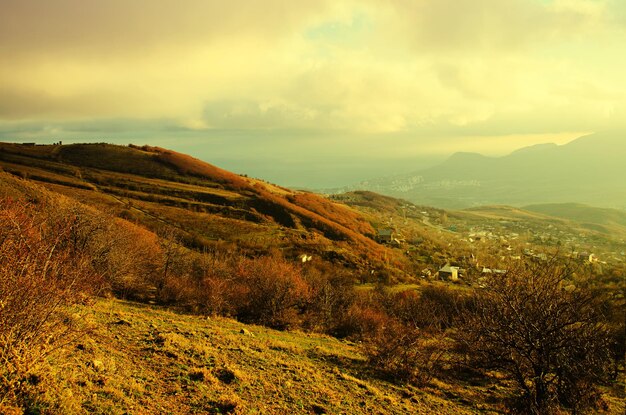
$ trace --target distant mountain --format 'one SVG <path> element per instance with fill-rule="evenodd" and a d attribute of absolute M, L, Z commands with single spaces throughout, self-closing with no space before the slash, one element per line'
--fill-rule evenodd
<path fill-rule="evenodd" d="M 626 209 L 626 133 L 611 132 L 595 134 L 581 137 L 565 145 L 545 144 L 524 148 L 503 157 L 489 157 L 474 153 L 456 153 L 440 165 L 408 174 L 362 182 L 340 190 L 369 190 L 396 197 L 400 197 L 416 203 L 446 208 L 462 208 L 485 205 L 502 204 L 517 206 L 545 203 L 581 203 L 604 207 Z"/>

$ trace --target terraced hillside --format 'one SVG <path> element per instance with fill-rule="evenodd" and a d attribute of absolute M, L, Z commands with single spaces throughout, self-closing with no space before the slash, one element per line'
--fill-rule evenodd
<path fill-rule="evenodd" d="M 118 146 L 105 144 L 50 145 L 35 146 L 0 143 L 0 167 L 10 173 L 39 182 L 51 190 L 67 195 L 130 220 L 138 222 L 160 233 L 173 232 L 188 246 L 199 250 L 212 249 L 217 245 L 232 243 L 253 253 L 263 253 L 272 248 L 280 248 L 286 257 L 293 257 L 305 253 L 342 263 L 347 267 L 365 269 L 389 256 L 385 248 L 372 241 L 375 231 L 362 214 L 347 206 L 311 193 L 288 190 L 263 181 L 234 174 L 186 155 L 155 147 Z"/>

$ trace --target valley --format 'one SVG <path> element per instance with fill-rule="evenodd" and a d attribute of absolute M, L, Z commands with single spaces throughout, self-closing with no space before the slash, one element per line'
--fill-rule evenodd
<path fill-rule="evenodd" d="M 162 148 L 97 144 L 55 145 L 47 146 L 0 143 L 0 191 L 3 243 L 0 252 L 6 276 L 0 296 L 6 315 L 29 315 L 40 309 L 14 300 L 21 289 L 38 304 L 41 295 L 64 295 L 58 302 L 41 301 L 44 321 L 32 336 L 48 336 L 32 350 L 42 356 L 29 366 L 9 366 L 2 375 L 5 383 L 0 408 L 5 413 L 157 413 L 433 413 L 504 413 L 524 396 L 509 369 L 473 360 L 466 350 L 474 304 L 500 284 L 522 278 L 511 290 L 537 289 L 524 283 L 529 271 L 539 279 L 559 278 L 544 301 L 589 301 L 578 306 L 590 313 L 602 306 L 602 326 L 591 327 L 611 348 L 597 349 L 608 366 L 594 390 L 605 414 L 623 412 L 623 322 L 626 231 L 621 211 L 577 204 L 517 206 L 493 205 L 454 210 L 431 207 L 364 190 L 327 195 L 289 189 L 243 175 L 237 175 L 191 157 Z M 17 269 L 35 279 L 42 278 L 40 257 L 54 260 L 54 277 L 20 288 Z M 18 337 L 9 353 L 23 354 Z"/>

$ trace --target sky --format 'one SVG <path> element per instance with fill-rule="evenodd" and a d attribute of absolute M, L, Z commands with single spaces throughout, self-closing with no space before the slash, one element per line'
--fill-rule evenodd
<path fill-rule="evenodd" d="M 564 143 L 592 132 L 624 127 L 626 115 L 626 0 L 249 0 L 182 0 L 0 0 L 0 140 L 50 143 L 55 141 L 151 144 L 182 151 L 225 168 L 289 186 L 324 187 L 339 186 L 374 177 L 413 171 L 432 165 L 457 151 L 472 151 L 501 156 L 521 147 L 544 142 Z"/>

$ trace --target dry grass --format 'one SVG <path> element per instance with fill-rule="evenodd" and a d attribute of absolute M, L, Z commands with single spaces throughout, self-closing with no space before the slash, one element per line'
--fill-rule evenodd
<path fill-rule="evenodd" d="M 317 413 L 340 414 L 457 414 L 486 413 L 498 407 L 487 401 L 499 397 L 482 387 L 441 384 L 429 386 L 421 390 L 413 387 L 396 385 L 374 377 L 369 373 L 359 346 L 321 335 L 281 332 L 255 326 L 247 326 L 230 319 L 218 318 L 206 319 L 116 300 L 100 300 L 89 312 L 89 318 L 97 328 L 79 343 L 66 348 L 52 359 L 46 377 L 53 387 L 38 404 L 44 413 L 47 406 L 67 414 L 93 413 L 98 414 L 150 414 L 159 413 L 182 414 L 205 413 L 268 414 L 304 414 Z"/>
<path fill-rule="evenodd" d="M 380 264 L 395 256 L 394 264 L 403 259 L 377 244 L 369 238 L 374 232 L 366 218 L 351 208 L 311 193 L 297 192 L 234 174 L 189 156 L 160 148 L 148 147 L 126 147 L 102 144 L 58 146 L 27 146 L 2 144 L 2 149 L 7 151 L 0 159 L 0 164 L 15 173 L 39 181 L 51 190 L 75 197 L 83 202 L 139 223 L 155 231 L 161 231 L 165 228 L 179 232 L 183 241 L 191 248 L 205 250 L 211 241 L 222 240 L 240 243 L 255 253 L 265 253 L 276 247 L 285 248 L 287 256 L 295 257 L 303 252 L 332 260 L 338 259 L 347 267 L 364 269 L 374 263 Z M 328 246 L 335 252 L 329 254 Z"/>

